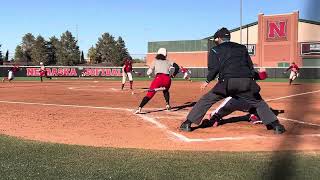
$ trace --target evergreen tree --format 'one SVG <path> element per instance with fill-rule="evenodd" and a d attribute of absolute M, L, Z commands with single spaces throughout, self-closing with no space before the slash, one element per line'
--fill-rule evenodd
<path fill-rule="evenodd" d="M 7 50 L 5 56 L 4 61 L 7 62 L 9 61 L 9 50 Z"/>
<path fill-rule="evenodd" d="M 3 57 L 2 53 L 1 48 L 2 45 L 0 43 L 0 65 L 3 65 Z"/>
<path fill-rule="evenodd" d="M 14 59 L 15 59 L 16 62 L 24 62 L 24 54 L 21 46 L 19 45 L 17 46 L 16 46 Z"/>
<path fill-rule="evenodd" d="M 62 34 L 59 45 L 56 52 L 57 62 L 58 65 L 74 65 L 79 64 L 80 58 L 79 59 L 80 55 L 79 46 L 78 47 L 77 42 L 74 37 L 73 37 L 71 32 L 67 31 L 66 32 Z"/>
<path fill-rule="evenodd" d="M 122 38 L 121 36 L 119 37 L 118 38 L 116 43 L 117 53 L 117 59 L 115 59 L 115 65 L 122 65 L 123 61 L 123 59 L 129 55 L 128 52 L 127 47 L 126 49 L 125 43 Z"/>
<path fill-rule="evenodd" d="M 117 58 L 116 41 L 115 41 L 113 36 L 108 33 L 104 33 L 98 40 L 97 45 L 96 43 L 97 57 L 96 62 L 100 63 L 101 62 L 105 62 L 111 65 L 113 65 Z"/>
<path fill-rule="evenodd" d="M 57 57 L 56 52 L 57 54 L 57 48 L 59 47 L 60 43 L 59 39 L 54 36 L 48 39 L 50 40 L 47 43 L 48 58 L 49 60 L 48 64 L 55 65 L 57 62 Z"/>
<path fill-rule="evenodd" d="M 100 63 L 98 62 L 97 51 L 95 47 L 94 49 L 93 45 L 88 51 L 88 52 L 87 56 L 91 64 L 92 63 Z"/>
<path fill-rule="evenodd" d="M 28 62 L 31 62 L 31 53 L 35 39 L 35 38 L 31 33 L 27 33 L 27 34 L 23 36 L 22 41 L 22 45 L 21 45 L 23 52 L 23 59 L 28 65 Z"/>
<path fill-rule="evenodd" d="M 83 51 L 81 51 L 81 54 L 80 63 L 83 64 L 85 63 L 85 60 Z"/>
<path fill-rule="evenodd" d="M 31 52 L 31 57 L 33 64 L 38 65 L 39 65 L 40 62 L 42 62 L 46 65 L 48 65 L 50 60 L 49 61 L 47 47 L 47 43 L 43 37 L 39 35 L 35 40 L 33 43 L 32 49 Z"/>

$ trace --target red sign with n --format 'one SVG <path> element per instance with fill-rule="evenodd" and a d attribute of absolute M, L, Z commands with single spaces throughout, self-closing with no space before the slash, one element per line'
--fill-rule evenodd
<path fill-rule="evenodd" d="M 287 40 L 287 21 L 268 21 L 267 24 L 268 29 L 267 32 L 267 40 Z"/>

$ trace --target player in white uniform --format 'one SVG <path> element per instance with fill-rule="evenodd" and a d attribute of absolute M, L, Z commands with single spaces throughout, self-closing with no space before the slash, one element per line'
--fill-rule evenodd
<path fill-rule="evenodd" d="M 19 66 L 15 65 L 9 69 L 8 72 L 8 77 L 3 78 L 2 81 L 3 83 L 6 79 L 7 80 L 10 82 L 15 78 L 15 73 L 19 71 Z"/>
<path fill-rule="evenodd" d="M 40 62 L 40 70 L 39 70 L 41 82 L 43 82 L 43 77 L 45 77 L 51 79 L 53 78 L 51 77 L 49 77 L 47 73 L 47 70 L 46 70 L 44 65 L 43 62 Z"/>
<path fill-rule="evenodd" d="M 133 71 L 132 66 L 132 57 L 129 56 L 129 57 L 124 58 L 124 60 L 123 64 L 124 64 L 122 68 L 122 84 L 121 88 L 123 91 L 126 81 L 127 76 L 128 78 L 130 83 L 130 87 L 131 91 L 133 88 L 133 84 L 132 71 Z"/>

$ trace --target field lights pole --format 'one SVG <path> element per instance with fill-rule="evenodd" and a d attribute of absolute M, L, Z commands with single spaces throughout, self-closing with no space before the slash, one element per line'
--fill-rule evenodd
<path fill-rule="evenodd" d="M 242 44 L 242 0 L 240 0 L 240 44 Z"/>

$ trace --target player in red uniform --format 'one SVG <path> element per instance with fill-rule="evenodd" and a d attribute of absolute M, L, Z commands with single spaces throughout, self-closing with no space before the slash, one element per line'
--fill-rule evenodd
<path fill-rule="evenodd" d="M 122 85 L 121 89 L 123 90 L 124 86 L 125 86 L 126 78 L 128 77 L 130 84 L 130 89 L 132 90 L 133 83 L 132 72 L 133 68 L 132 70 L 132 57 L 129 56 L 129 57 L 124 58 L 124 62 L 123 62 L 124 64 L 122 70 Z"/>
<path fill-rule="evenodd" d="M 290 76 L 289 79 L 289 85 L 291 85 L 294 80 L 299 76 L 299 67 L 294 63 L 296 62 L 292 62 L 291 66 L 288 68 L 287 68 L 285 72 L 288 72 L 286 71 L 291 70 Z"/>
<path fill-rule="evenodd" d="M 154 70 L 155 76 L 155 77 L 150 86 L 148 92 L 144 98 L 142 100 L 138 108 L 135 112 L 137 114 L 141 113 L 142 108 L 149 102 L 151 98 L 155 95 L 156 91 L 155 89 L 159 88 L 164 87 L 163 93 L 166 103 L 166 109 L 169 110 L 171 109 L 170 102 L 170 95 L 169 91 L 171 84 L 171 78 L 175 77 L 176 75 L 179 71 L 179 66 L 175 63 L 168 60 L 167 59 L 167 50 L 164 48 L 159 48 L 158 52 L 154 61 L 148 70 L 147 73 L 149 76 Z M 174 66 L 174 72 L 170 77 L 170 68 Z"/>
<path fill-rule="evenodd" d="M 8 77 L 4 77 L 2 80 L 2 82 L 6 82 L 4 81 L 7 80 L 10 82 L 15 78 L 15 73 L 19 71 L 19 66 L 15 65 L 9 69 L 8 72 Z"/>
<path fill-rule="evenodd" d="M 40 62 L 40 70 L 39 70 L 41 82 L 43 82 L 43 77 L 45 77 L 51 79 L 53 78 L 51 76 L 50 78 L 47 74 L 47 70 L 46 70 L 44 65 L 43 62 Z"/>
<path fill-rule="evenodd" d="M 189 78 L 191 78 L 191 71 L 189 69 L 185 68 L 182 66 L 180 66 L 180 69 L 181 73 L 185 74 L 183 75 L 183 79 L 190 81 L 193 81 Z"/>

